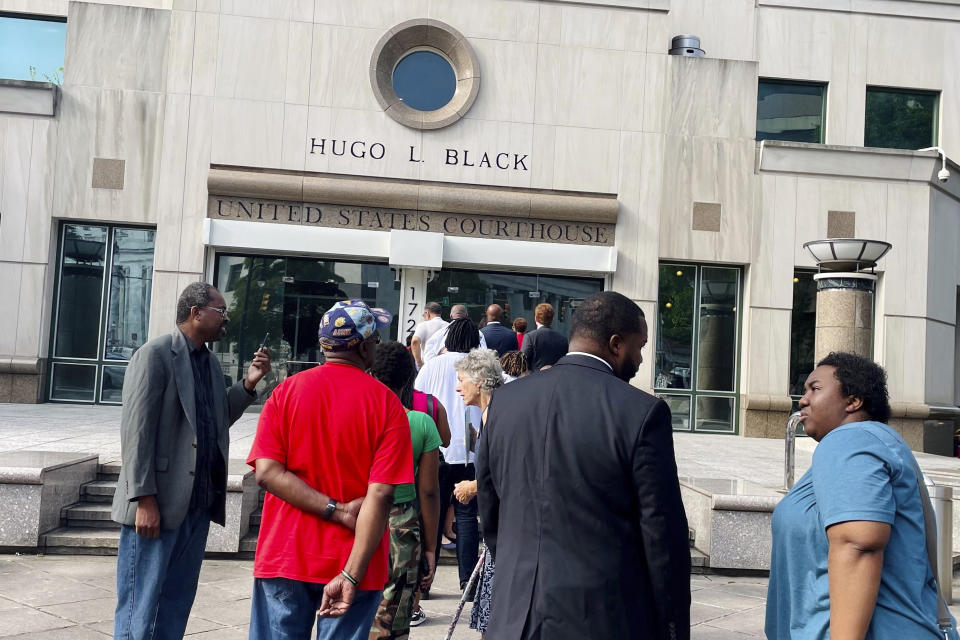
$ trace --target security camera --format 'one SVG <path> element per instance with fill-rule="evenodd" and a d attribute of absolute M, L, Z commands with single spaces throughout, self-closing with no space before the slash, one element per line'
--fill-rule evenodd
<path fill-rule="evenodd" d="M 947 182 L 951 175 L 949 171 L 945 167 L 938 172 L 937 176 L 939 181 L 943 183 Z"/>

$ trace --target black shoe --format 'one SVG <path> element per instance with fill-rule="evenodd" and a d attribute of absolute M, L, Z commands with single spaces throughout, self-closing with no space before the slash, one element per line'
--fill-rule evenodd
<path fill-rule="evenodd" d="M 421 607 L 418 606 L 411 616 L 409 625 L 412 627 L 416 627 L 426 622 L 427 618 L 424 613 Z"/>

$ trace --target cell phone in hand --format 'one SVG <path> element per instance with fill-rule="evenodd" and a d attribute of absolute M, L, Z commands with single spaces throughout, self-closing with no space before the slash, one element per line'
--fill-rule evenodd
<path fill-rule="evenodd" d="M 258 352 L 264 348 L 270 336 L 270 334 L 268 331 L 264 336 L 257 350 L 257 352 Z"/>

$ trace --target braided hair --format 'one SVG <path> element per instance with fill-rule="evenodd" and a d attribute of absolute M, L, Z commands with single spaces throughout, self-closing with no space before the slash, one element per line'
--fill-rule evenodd
<path fill-rule="evenodd" d="M 416 367 L 413 357 L 404 345 L 395 341 L 389 341 L 378 345 L 374 362 L 368 373 L 399 395 L 402 404 L 408 409 L 412 408 L 412 400 L 413 382 L 416 375 Z"/>
<path fill-rule="evenodd" d="M 450 322 L 447 333 L 444 345 L 447 351 L 451 353 L 467 353 L 473 349 L 480 346 L 479 331 L 476 324 L 469 318 L 459 318 Z"/>
<path fill-rule="evenodd" d="M 521 377 L 528 372 L 528 364 L 526 356 L 520 351 L 515 350 L 504 353 L 501 357 L 500 361 L 503 372 L 510 376 L 517 378 Z"/>

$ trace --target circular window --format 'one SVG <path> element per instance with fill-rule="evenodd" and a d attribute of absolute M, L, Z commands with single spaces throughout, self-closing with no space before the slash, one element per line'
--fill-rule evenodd
<path fill-rule="evenodd" d="M 393 70 L 392 86 L 399 99 L 410 107 L 419 111 L 434 111 L 448 104 L 455 94 L 457 81 L 453 67 L 442 55 L 430 50 L 419 50 L 411 53 L 402 58 Z"/>
<path fill-rule="evenodd" d="M 458 31 L 440 21 L 429 19 L 409 20 L 391 29 L 381 38 L 372 55 L 370 69 L 371 85 L 379 104 L 390 117 L 408 127 L 419 129 L 438 129 L 452 124 L 464 116 L 475 100 L 479 90 L 480 74 L 478 60 L 469 43 Z"/>

